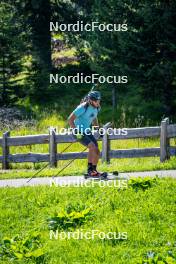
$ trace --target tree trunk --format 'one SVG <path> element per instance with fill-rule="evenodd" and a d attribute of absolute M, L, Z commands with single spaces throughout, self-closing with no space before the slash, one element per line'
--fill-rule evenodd
<path fill-rule="evenodd" d="M 30 20 L 32 28 L 32 35 L 33 33 L 32 39 L 34 47 L 34 51 L 37 62 L 41 68 L 42 69 L 48 71 L 51 69 L 51 35 L 49 25 L 50 25 L 51 13 L 50 0 L 32 0 L 34 1 L 30 1 L 31 13 Z"/>

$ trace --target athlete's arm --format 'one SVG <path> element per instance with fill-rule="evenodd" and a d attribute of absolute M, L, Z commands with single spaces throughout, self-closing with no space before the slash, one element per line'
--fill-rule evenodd
<path fill-rule="evenodd" d="M 75 121 L 76 117 L 74 113 L 72 112 L 68 118 L 68 122 L 71 128 L 75 128 L 74 119 Z"/>

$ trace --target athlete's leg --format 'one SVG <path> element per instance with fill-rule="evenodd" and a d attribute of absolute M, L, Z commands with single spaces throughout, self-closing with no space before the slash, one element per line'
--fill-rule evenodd
<path fill-rule="evenodd" d="M 98 148 L 98 144 L 96 140 L 93 135 L 84 135 L 81 140 L 80 142 L 84 145 L 87 146 L 89 151 L 88 152 L 88 172 L 93 171 L 91 170 L 96 170 L 97 162 L 98 164 L 99 156 L 100 152 Z"/>
<path fill-rule="evenodd" d="M 88 153 L 88 163 L 92 163 L 92 165 L 97 165 L 99 158 L 99 151 L 97 146 L 92 142 L 91 141 L 88 145 L 89 152 Z"/>
<path fill-rule="evenodd" d="M 94 143 L 95 147 L 93 151 L 96 153 L 96 158 L 92 160 L 92 164 L 93 170 L 96 170 L 96 166 L 97 166 L 100 154 L 100 151 L 99 150 L 97 141 L 93 135 L 89 135 L 89 139 L 92 140 L 90 141 Z"/>

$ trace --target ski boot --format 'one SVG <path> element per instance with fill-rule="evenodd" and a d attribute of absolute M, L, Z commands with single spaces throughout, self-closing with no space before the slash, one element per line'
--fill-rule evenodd
<path fill-rule="evenodd" d="M 91 178 L 94 179 L 106 179 L 107 177 L 107 173 L 105 172 L 102 173 L 95 170 L 91 171 L 90 171 L 84 175 L 85 179 Z"/>

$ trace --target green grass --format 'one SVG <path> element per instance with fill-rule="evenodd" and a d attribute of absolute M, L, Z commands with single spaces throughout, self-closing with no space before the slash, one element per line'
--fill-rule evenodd
<path fill-rule="evenodd" d="M 173 157 L 169 160 L 164 163 L 160 163 L 159 157 L 152 157 L 150 158 L 144 158 L 122 159 L 111 159 L 110 164 L 102 164 L 100 160 L 98 167 L 100 171 L 106 171 L 111 172 L 117 170 L 121 172 L 141 171 L 162 170 L 176 169 L 176 157 Z M 55 110 L 53 113 L 49 113 L 45 112 L 37 114 L 37 122 L 35 127 L 22 127 L 15 129 L 11 131 L 11 136 L 15 136 L 37 134 L 48 134 L 48 130 L 49 126 L 53 126 L 59 129 L 66 126 L 66 122 L 62 118 Z M 47 163 L 12 163 L 11 166 L 11 170 L 7 171 L 0 171 L 0 179 L 11 178 L 17 178 L 30 177 L 36 173 L 38 169 L 44 167 Z M 111 141 L 111 149 L 119 149 L 140 148 L 155 147 L 159 147 L 159 138 L 151 139 L 143 139 L 121 140 L 115 140 Z M 48 153 L 49 149 L 48 143 L 41 145 L 37 145 L 17 147 L 10 147 L 10 154 L 25 153 Z M 79 175 L 83 174 L 86 170 L 87 164 L 87 160 L 75 160 L 69 167 L 63 171 L 60 175 Z M 47 176 L 53 176 L 53 174 L 57 174 L 58 171 L 68 163 L 68 161 L 58 161 L 58 169 L 51 169 L 48 167 L 36 176 L 38 177 Z M 74 143 L 64 152 L 81 152 L 85 147 L 78 143 Z M 69 144 L 58 144 L 57 152 L 62 152 Z M 171 145 L 176 145 L 174 139 L 171 140 Z M 102 147 L 101 142 L 99 142 L 100 151 Z M 0 147 L 0 155 L 2 155 L 2 150 Z M 2 136 L 2 132 L 1 130 L 0 136 Z"/>
<path fill-rule="evenodd" d="M 7 237 L 11 238 L 18 234 L 23 237 L 28 237 L 29 233 L 36 231 L 40 233 L 42 246 L 45 250 L 45 263 L 52 264 L 60 264 L 109 263 L 125 264 L 150 263 L 148 262 L 142 262 L 145 258 L 146 254 L 158 256 L 165 259 L 170 259 L 170 262 L 149 262 L 152 263 L 165 263 L 167 264 L 176 263 L 173 256 L 176 252 L 174 244 L 176 240 L 176 221 L 175 208 L 176 196 L 175 192 L 176 186 L 176 181 L 169 178 L 167 179 L 159 179 L 154 182 L 151 180 L 144 180 L 130 183 L 130 181 L 127 189 L 120 190 L 114 187 L 108 187 L 100 188 L 99 186 L 91 187 L 34 187 L 12 188 L 2 188 L 0 194 L 0 222 L 1 228 L 0 239 Z M 97 238 L 93 240 L 82 239 L 78 240 L 71 239 L 63 240 L 50 239 L 47 219 L 61 212 L 71 211 L 78 212 L 84 208 L 88 208 L 92 211 L 92 216 L 83 222 L 71 227 L 71 231 L 83 230 L 83 232 L 94 230 L 98 230 L 107 233 L 110 231 L 117 232 L 127 232 L 128 240 L 102 240 Z M 37 263 L 37 261 L 23 258 L 20 260 L 11 260 L 7 257 L 3 262 L 1 259 L 0 263 Z M 68 230 L 66 224 L 59 229 L 59 232 Z M 144 186 L 145 181 L 145 191 L 140 187 Z M 76 217 L 80 217 L 78 213 Z"/>
<path fill-rule="evenodd" d="M 111 160 L 111 164 L 107 165 L 108 164 L 101 164 L 101 160 L 99 163 L 98 168 L 101 171 L 105 171 L 110 172 L 114 171 L 125 172 L 142 171 L 165 170 L 176 169 L 176 158 L 172 157 L 170 160 L 164 163 L 160 163 L 159 158 L 151 158 L 121 159 L 123 160 L 113 159 Z M 46 163 L 32 165 L 29 163 L 25 165 L 26 169 L 24 169 L 24 165 L 14 165 L 12 170 L 0 171 L 0 177 L 1 179 L 24 178 L 28 178 L 33 176 L 38 170 L 46 165 Z M 86 172 L 87 164 L 87 160 L 77 160 L 68 167 L 61 173 L 60 172 L 59 176 L 74 175 L 82 175 Z M 48 166 L 42 171 L 37 174 L 36 177 L 44 177 L 56 175 L 69 161 L 59 161 L 57 169 L 52 169 Z M 32 166 L 35 167 L 35 169 L 31 169 Z"/>

